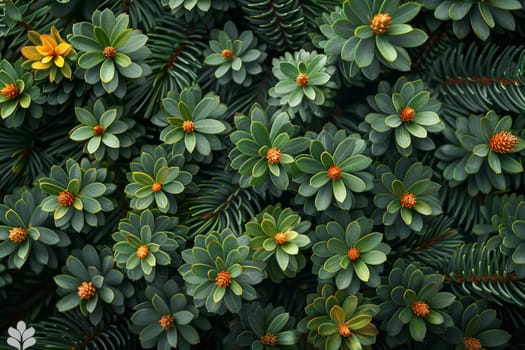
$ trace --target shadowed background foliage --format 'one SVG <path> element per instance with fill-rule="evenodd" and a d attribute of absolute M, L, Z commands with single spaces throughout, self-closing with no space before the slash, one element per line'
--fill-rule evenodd
<path fill-rule="evenodd" d="M 0 5 L 0 349 L 7 349 L 7 329 L 22 319 L 36 329 L 36 349 L 324 349 L 523 349 L 525 345 L 525 208 L 523 159 L 525 155 L 525 0 L 146 0 L 3 0 Z"/>

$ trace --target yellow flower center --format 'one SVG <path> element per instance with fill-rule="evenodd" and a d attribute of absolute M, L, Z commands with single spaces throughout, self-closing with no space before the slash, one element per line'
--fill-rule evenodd
<path fill-rule="evenodd" d="M 347 325 L 343 323 L 338 325 L 338 332 L 342 337 L 346 338 L 350 336 L 351 335 L 351 331 L 348 325 Z"/>
<path fill-rule="evenodd" d="M 277 345 L 278 339 L 277 335 L 276 335 L 272 333 L 268 333 L 263 336 L 261 336 L 261 342 L 265 345 L 272 347 L 274 347 Z"/>
<path fill-rule="evenodd" d="M 81 300 L 87 300 L 94 296 L 96 292 L 96 288 L 93 286 L 92 282 L 83 281 L 79 287 L 78 285 L 78 291 L 77 293 Z"/>
<path fill-rule="evenodd" d="M 61 192 L 60 192 L 57 199 L 59 204 L 60 204 L 63 206 L 71 206 L 74 202 L 74 196 L 69 190 L 65 190 Z"/>
<path fill-rule="evenodd" d="M 142 245 L 138 247 L 136 253 L 139 259 L 145 259 L 149 254 L 149 250 L 147 246 L 146 245 Z"/>
<path fill-rule="evenodd" d="M 20 92 L 18 88 L 15 84 L 10 83 L 6 83 L 2 89 L 0 89 L 0 92 L 6 99 L 11 100 L 9 99 L 14 99 L 18 96 Z"/>
<path fill-rule="evenodd" d="M 281 232 L 278 232 L 274 237 L 275 242 L 279 245 L 283 244 L 287 242 L 287 237 L 285 233 Z"/>
<path fill-rule="evenodd" d="M 222 49 L 221 56 L 224 58 L 228 60 L 232 60 L 234 56 L 233 55 L 232 51 L 228 49 L 224 49 L 223 51 Z"/>
<path fill-rule="evenodd" d="M 269 164 L 277 164 L 280 162 L 281 154 L 280 150 L 278 148 L 272 147 L 267 151 L 266 158 Z"/>
<path fill-rule="evenodd" d="M 191 133 L 195 131 L 195 126 L 194 122 L 190 120 L 187 120 L 183 122 L 181 127 L 184 132 L 187 133 Z"/>
<path fill-rule="evenodd" d="M 429 315 L 430 313 L 429 305 L 425 302 L 420 300 L 412 304 L 411 308 L 414 315 L 421 317 L 425 317 Z"/>
<path fill-rule="evenodd" d="M 463 344 L 465 348 L 465 350 L 480 350 L 482 349 L 482 345 L 479 339 L 474 337 L 467 337 L 463 339 Z"/>
<path fill-rule="evenodd" d="M 328 177 L 332 180 L 335 180 L 341 178 L 342 172 L 341 168 L 335 165 L 331 165 L 333 166 L 330 166 L 327 172 Z"/>
<path fill-rule="evenodd" d="M 159 321 L 158 321 L 163 330 L 167 330 L 174 327 L 175 323 L 175 320 L 173 316 L 171 315 L 166 315 L 163 315 Z"/>
<path fill-rule="evenodd" d="M 502 131 L 497 133 L 492 136 L 489 142 L 489 147 L 493 152 L 502 154 L 509 153 L 513 150 L 517 143 L 517 137 L 508 131 Z"/>
<path fill-rule="evenodd" d="M 309 81 L 307 74 L 301 73 L 297 76 L 296 81 L 296 83 L 300 86 L 302 87 L 307 85 Z"/>
<path fill-rule="evenodd" d="M 93 128 L 94 133 L 97 135 L 101 135 L 103 134 L 105 130 L 102 126 L 98 125 L 95 125 Z"/>
<path fill-rule="evenodd" d="M 229 286 L 231 283 L 231 276 L 229 272 L 224 270 L 220 272 L 219 272 L 216 277 L 215 279 L 216 283 L 217 286 L 223 288 Z"/>
<path fill-rule="evenodd" d="M 14 243 L 20 243 L 24 242 L 27 238 L 28 232 L 25 228 L 19 227 L 14 227 L 9 230 L 9 239 Z"/>
<path fill-rule="evenodd" d="M 390 28 L 392 19 L 390 14 L 386 13 L 377 13 L 372 19 L 370 24 L 370 28 L 377 34 L 382 34 L 386 33 L 389 29 Z"/>
<path fill-rule="evenodd" d="M 358 260 L 360 256 L 360 252 L 358 248 L 353 247 L 353 248 L 348 249 L 347 255 L 351 261 L 356 261 Z"/>
<path fill-rule="evenodd" d="M 158 182 L 155 182 L 153 183 L 151 188 L 153 192 L 159 192 L 161 190 L 162 186 L 162 184 Z"/>
<path fill-rule="evenodd" d="M 407 123 L 411 121 L 415 118 L 416 114 L 415 110 L 412 107 L 408 106 L 407 106 L 402 109 L 400 114 L 400 118 L 403 122 Z"/>
<path fill-rule="evenodd" d="M 114 58 L 117 52 L 115 48 L 111 46 L 108 46 L 104 48 L 102 53 L 105 58 L 110 59 Z"/>
<path fill-rule="evenodd" d="M 414 207 L 416 205 L 417 199 L 415 195 L 409 192 L 405 192 L 401 197 L 400 200 L 402 207 L 404 207 L 410 209 Z"/>

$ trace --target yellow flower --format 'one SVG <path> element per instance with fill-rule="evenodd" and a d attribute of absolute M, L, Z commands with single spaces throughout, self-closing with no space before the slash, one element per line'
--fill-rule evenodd
<path fill-rule="evenodd" d="M 31 31 L 27 34 L 30 40 L 35 46 L 26 46 L 21 49 L 22 54 L 28 61 L 24 64 L 29 64 L 31 61 L 31 67 L 36 70 L 51 70 L 50 75 L 50 80 L 53 81 L 55 76 L 56 69 L 58 68 L 66 78 L 71 78 L 71 69 L 69 65 L 66 61 L 67 56 L 72 52 L 74 52 L 72 45 L 63 40 L 55 27 L 51 27 L 51 34 L 40 34 L 34 31 Z"/>

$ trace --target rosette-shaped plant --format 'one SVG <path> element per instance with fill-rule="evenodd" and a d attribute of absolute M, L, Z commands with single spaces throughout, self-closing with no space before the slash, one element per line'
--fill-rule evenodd
<path fill-rule="evenodd" d="M 271 193 L 280 196 L 283 190 L 288 190 L 290 166 L 295 160 L 296 155 L 307 149 L 310 140 L 304 137 L 292 137 L 298 133 L 298 127 L 291 124 L 289 116 L 286 112 L 278 112 L 271 117 L 258 104 L 254 104 L 251 109 L 249 117 L 241 114 L 235 115 L 235 131 L 231 133 L 230 139 L 236 146 L 230 153 L 231 167 L 239 171 L 241 175 L 239 184 L 243 187 L 253 186 L 256 192 L 261 193 L 269 189 Z"/>
<path fill-rule="evenodd" d="M 183 6 L 185 10 L 190 11 L 196 8 L 204 12 L 208 12 L 210 9 L 212 4 L 212 0 L 162 0 L 162 5 L 171 7 L 169 8 L 173 10 Z M 223 0 L 219 0 L 218 2 L 223 2 Z"/>
<path fill-rule="evenodd" d="M 249 304 L 244 304 L 239 316 L 240 320 L 231 324 L 230 328 L 235 335 L 234 343 L 243 349 L 264 350 L 295 350 L 299 341 L 299 332 L 295 329 L 295 319 L 289 315 L 282 306 L 275 307 L 270 303 L 263 306 L 257 302 Z"/>
<path fill-rule="evenodd" d="M 172 144 L 183 142 L 187 151 L 191 154 L 196 153 L 203 157 L 207 157 L 211 155 L 211 151 L 222 149 L 223 145 L 218 136 L 227 133 L 231 128 L 229 124 L 225 122 L 227 107 L 221 103 L 219 96 L 211 92 L 203 96 L 201 88 L 197 85 L 193 85 L 184 89 L 178 94 L 174 91 L 170 91 L 167 97 L 162 99 L 162 109 L 153 119 L 154 124 L 163 128 L 160 134 L 160 139 L 167 144 Z"/>
<path fill-rule="evenodd" d="M 456 125 L 444 130 L 445 143 L 436 150 L 435 157 L 439 159 L 437 166 L 443 170 L 443 176 L 453 187 L 467 181 L 469 195 L 474 196 L 481 192 L 487 194 L 494 188 L 502 191 L 508 189 L 508 181 L 505 174 L 517 174 L 523 172 L 521 161 L 517 153 L 525 148 L 525 142 L 512 129 L 512 118 L 508 116 L 500 117 L 493 111 L 489 111 L 485 116 L 456 117 Z"/>
<path fill-rule="evenodd" d="M 381 65 L 401 71 L 410 71 L 411 60 L 405 48 L 411 48 L 421 46 L 428 38 L 426 33 L 419 29 L 415 29 L 407 23 L 413 19 L 420 11 L 421 5 L 415 2 L 406 2 L 399 6 L 399 0 L 350 0 L 344 2 L 342 8 L 343 17 L 338 19 L 332 24 L 332 28 L 336 35 L 328 40 L 325 46 L 325 52 L 330 55 L 341 55 L 342 60 L 354 63 L 360 69 L 354 69 L 354 76 L 359 70 L 369 79 L 376 79 L 380 72 Z"/>
<path fill-rule="evenodd" d="M 366 171 L 372 163 L 372 159 L 364 155 L 366 148 L 366 142 L 357 134 L 347 135 L 345 130 L 337 130 L 333 124 L 327 124 L 316 138 L 311 142 L 308 155 L 302 155 L 297 158 L 296 165 L 301 173 L 293 180 L 301 184 L 298 191 L 300 196 L 306 197 L 305 212 L 309 214 L 326 210 L 332 205 L 347 210 L 353 207 L 355 201 L 354 194 L 370 190 L 373 186 L 373 175 Z"/>
<path fill-rule="evenodd" d="M 274 206 L 270 206 L 266 208 L 245 225 L 246 232 L 250 237 L 250 248 L 255 251 L 252 258 L 257 261 L 265 261 L 267 265 L 267 270 L 270 278 L 274 281 L 278 283 L 285 277 L 295 277 L 296 273 L 303 269 L 306 263 L 304 255 L 300 253 L 300 249 L 304 248 L 310 244 L 310 239 L 305 233 L 309 231 L 311 224 L 309 221 L 301 221 L 301 217 L 295 212 L 289 208 L 282 209 L 280 204 Z"/>
<path fill-rule="evenodd" d="M 410 158 L 402 158 L 397 161 L 393 172 L 387 165 L 379 165 L 376 169 L 376 179 L 373 191 L 375 193 L 374 200 L 376 208 L 373 214 L 376 224 L 385 224 L 385 234 L 387 239 L 406 238 L 412 231 L 419 232 L 423 229 L 423 216 L 434 216 L 442 213 L 441 203 L 438 196 L 438 192 L 441 186 L 431 180 L 433 173 L 432 169 Z"/>
<path fill-rule="evenodd" d="M 73 128 L 70 132 L 70 138 L 75 141 L 85 142 L 84 151 L 91 155 L 94 155 L 95 159 L 102 160 L 106 154 L 111 160 L 117 160 L 119 156 L 119 149 L 133 145 L 134 139 L 127 131 L 135 125 L 135 121 L 129 118 L 121 118 L 123 110 L 119 107 L 106 108 L 102 99 L 97 99 L 91 108 L 75 107 L 75 115 L 77 119 L 81 124 Z"/>
<path fill-rule="evenodd" d="M 139 31 L 129 28 L 129 16 L 123 13 L 116 16 L 109 8 L 102 11 L 98 10 L 93 12 L 91 22 L 80 22 L 74 24 L 72 30 L 73 34 L 69 35 L 68 39 L 79 52 L 78 63 L 79 67 L 85 70 L 84 75 L 84 81 L 92 85 L 101 83 L 105 92 L 112 93 L 119 97 L 123 97 L 126 91 L 125 78 L 136 79 L 148 75 L 152 69 L 144 62 L 151 52 L 145 45 L 148 37 Z"/>
<path fill-rule="evenodd" d="M 129 183 L 125 188 L 125 192 L 131 199 L 131 207 L 138 210 L 142 210 L 152 206 L 154 202 L 156 207 L 163 213 L 174 213 L 177 209 L 176 195 L 181 194 L 191 182 L 195 172 L 195 168 L 188 168 L 189 171 L 183 170 L 185 160 L 183 155 L 170 153 L 161 145 L 154 148 L 149 147 L 144 149 L 140 156 L 130 163 L 130 168 L 131 172 L 127 174 Z"/>
<path fill-rule="evenodd" d="M 18 61 L 13 65 L 5 59 L 0 62 L 0 116 L 5 122 L 7 127 L 19 127 L 24 121 L 27 115 L 35 119 L 41 118 L 43 114 L 43 109 L 41 105 L 45 102 L 45 97 L 41 95 L 41 90 L 34 84 L 33 75 L 29 72 L 24 72 L 20 64 L 22 62 Z"/>
<path fill-rule="evenodd" d="M 187 232 L 187 228 L 178 224 L 178 219 L 158 214 L 149 210 L 145 210 L 139 213 L 130 212 L 127 217 L 120 220 L 118 227 L 118 231 L 112 235 L 114 241 L 116 242 L 113 247 L 116 265 L 120 268 L 125 269 L 128 277 L 132 280 L 137 280 L 142 278 L 151 283 L 156 278 L 156 271 L 158 266 L 166 266 L 172 263 L 181 264 L 181 259 L 176 250 L 185 245 L 185 237 Z"/>
<path fill-rule="evenodd" d="M 134 308 L 135 311 L 131 318 L 133 330 L 138 333 L 142 347 L 147 349 L 156 347 L 159 350 L 167 350 L 172 349 L 189 350 L 194 345 L 200 342 L 199 334 L 196 328 L 203 330 L 210 329 L 210 324 L 206 319 L 200 316 L 199 310 L 192 304 L 183 291 L 174 280 L 168 280 L 162 284 L 158 283 L 147 286 L 144 293 L 147 300 L 137 304 Z"/>
<path fill-rule="evenodd" d="M 218 80 L 219 84 L 226 85 L 232 81 L 238 85 L 251 86 L 253 81 L 252 77 L 261 73 L 262 69 L 261 63 L 265 60 L 267 54 L 264 52 L 266 48 L 265 44 L 258 45 L 258 41 L 252 31 L 244 31 L 239 34 L 235 25 L 231 20 L 225 23 L 224 30 L 212 29 L 209 45 L 211 50 L 205 58 L 204 63 L 211 66 L 218 66 L 215 72 L 215 76 Z"/>
<path fill-rule="evenodd" d="M 111 249 L 105 248 L 99 252 L 92 245 L 85 245 L 81 251 L 77 249 L 67 258 L 63 273 L 55 276 L 54 280 L 58 287 L 57 292 L 62 298 L 56 304 L 58 311 L 63 312 L 79 307 L 84 316 L 88 316 L 91 323 L 95 325 L 102 321 L 104 304 L 109 304 L 115 313 L 122 314 L 125 309 L 125 299 L 131 297 L 134 293 L 133 285 L 124 279 L 124 274 L 115 268 Z"/>
<path fill-rule="evenodd" d="M 509 216 L 500 215 L 501 218 L 498 226 L 499 236 L 490 239 L 494 245 L 498 242 L 500 251 L 505 255 L 510 257 L 509 262 L 513 266 L 507 266 L 508 270 L 513 270 L 521 277 L 525 277 L 525 201 L 521 200 L 507 209 L 512 210 Z"/>
<path fill-rule="evenodd" d="M 79 163 L 70 158 L 66 162 L 66 171 L 57 165 L 51 166 L 50 176 L 39 179 L 39 187 L 49 195 L 42 202 L 42 209 L 46 212 L 53 212 L 55 226 L 62 228 L 72 227 L 76 232 L 80 232 L 87 226 L 96 227 L 104 224 L 105 220 L 103 212 L 112 211 L 115 207 L 113 201 L 106 197 L 115 191 L 117 185 L 110 183 L 106 183 L 107 168 L 96 168 L 85 158 Z"/>
<path fill-rule="evenodd" d="M 390 253 L 390 248 L 386 243 L 382 243 L 383 234 L 373 231 L 373 220 L 366 218 L 360 218 L 351 222 L 349 217 L 341 214 L 336 216 L 336 220 L 331 221 L 324 225 L 318 225 L 316 229 L 318 240 L 314 245 L 312 258 L 313 264 L 312 271 L 319 276 L 320 281 L 334 281 L 338 289 L 348 289 L 349 294 L 354 294 L 358 292 L 362 281 L 372 288 L 380 285 L 381 281 L 379 273 L 382 273 L 383 264 L 387 259 L 387 254 Z"/>
<path fill-rule="evenodd" d="M 250 260 L 249 237 L 244 235 L 237 237 L 230 229 L 226 229 L 221 232 L 213 231 L 205 235 L 196 235 L 193 248 L 184 250 L 181 255 L 185 262 L 179 270 L 187 285 L 186 293 L 194 298 L 194 304 L 198 307 L 205 306 L 209 312 L 223 314 L 228 310 L 236 314 L 241 310 L 242 300 L 253 300 L 257 298 L 257 292 L 252 286 L 262 281 L 265 276 L 264 271 L 264 263 Z"/>
<path fill-rule="evenodd" d="M 414 341 L 423 342 L 428 332 L 436 333 L 442 330 L 436 326 L 442 325 L 448 327 L 454 324 L 446 309 L 455 299 L 455 295 L 448 292 L 441 292 L 443 285 L 442 275 L 435 273 L 427 273 L 413 264 L 408 264 L 400 258 L 395 263 L 389 275 L 377 289 L 377 295 L 382 301 L 378 318 L 383 320 L 380 328 L 387 331 L 389 340 L 392 344 L 404 344 L 410 336 Z"/>
<path fill-rule="evenodd" d="M 11 269 L 15 268 L 20 269 L 27 263 L 35 273 L 40 273 L 45 267 L 58 268 L 58 259 L 52 246 L 63 248 L 70 244 L 70 238 L 63 232 L 56 232 L 48 227 L 53 225 L 48 221 L 48 214 L 41 210 L 39 204 L 46 195 L 38 188 L 31 190 L 21 188 L 13 193 L 4 197 L 4 204 L 0 204 L 0 255 L 0 259 L 8 256 L 8 265 Z"/>
<path fill-rule="evenodd" d="M 373 317 L 378 313 L 379 307 L 363 298 L 361 294 L 349 295 L 345 290 L 337 290 L 334 295 L 334 288 L 330 285 L 320 285 L 318 288 L 318 296 L 309 296 L 307 301 L 308 305 L 305 307 L 306 317 L 301 320 L 299 327 L 308 331 L 308 335 L 307 340 L 317 348 L 322 349 L 359 350 L 375 343 L 378 332 L 376 327 L 372 322 Z"/>
<path fill-rule="evenodd" d="M 323 106 L 327 107 L 333 105 L 332 99 L 335 95 L 335 89 L 338 86 L 332 78 L 335 72 L 336 67 L 328 62 L 327 56 L 323 54 L 318 54 L 316 51 L 308 52 L 302 49 L 293 54 L 285 53 L 284 57 L 273 60 L 273 74 L 278 80 L 277 84 L 268 91 L 269 95 L 277 100 L 271 103 L 282 106 L 293 116 L 298 112 L 302 120 L 306 122 L 310 121 L 312 113 L 319 117 L 325 115 L 319 107 Z"/>
<path fill-rule="evenodd" d="M 368 114 L 365 120 L 370 126 L 369 139 L 372 144 L 371 149 L 373 154 L 377 156 L 384 154 L 395 146 L 398 152 L 403 156 L 410 156 L 415 149 L 427 151 L 435 149 L 435 144 L 428 134 L 441 132 L 445 126 L 438 114 L 442 104 L 437 100 L 430 98 L 430 92 L 425 89 L 424 83 L 420 80 L 410 81 L 405 77 L 400 77 L 392 88 L 388 82 L 383 81 L 379 84 L 377 95 L 367 97 L 368 104 L 375 111 Z"/>
<path fill-rule="evenodd" d="M 487 309 L 486 300 L 481 300 L 474 302 L 470 302 L 470 298 L 464 298 L 460 301 L 454 301 L 449 307 L 447 311 L 454 321 L 454 326 L 446 328 L 443 337 L 445 341 L 456 346 L 454 350 L 461 350 L 502 349 L 510 338 L 511 336 L 507 331 L 500 329 L 502 323 L 497 317 L 496 311 L 492 309 Z"/>
<path fill-rule="evenodd" d="M 38 80 L 48 78 L 51 83 L 60 82 L 63 77 L 71 80 L 72 74 L 72 70 L 71 65 L 76 62 L 77 56 L 71 45 L 62 38 L 55 26 L 51 26 L 50 34 L 41 34 L 35 31 L 28 31 L 28 39 L 35 45 L 31 46 L 24 46 L 21 50 L 22 55 L 27 59 L 22 66 L 29 66 L 35 70 L 35 79 Z"/>
<path fill-rule="evenodd" d="M 452 28 L 458 38 L 465 38 L 469 33 L 471 28 L 479 39 L 486 40 L 489 36 L 491 31 L 497 24 L 504 28 L 511 31 L 515 30 L 516 24 L 512 11 L 516 11 L 522 9 L 522 5 L 519 0 L 508 0 L 504 1 L 492 0 L 479 1 L 463 0 L 420 0 L 424 7 L 433 10 L 434 17 L 440 20 L 445 21 L 452 20 L 453 24 Z"/>

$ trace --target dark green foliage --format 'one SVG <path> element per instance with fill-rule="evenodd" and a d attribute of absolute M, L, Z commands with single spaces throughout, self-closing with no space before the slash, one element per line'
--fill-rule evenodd
<path fill-rule="evenodd" d="M 525 154 L 525 1 L 512 0 L 2 0 L 0 10 L 0 348 L 7 348 L 8 328 L 25 323 L 36 328 L 36 349 L 62 349 L 371 350 L 525 349 L 525 172 L 522 167 Z"/>

